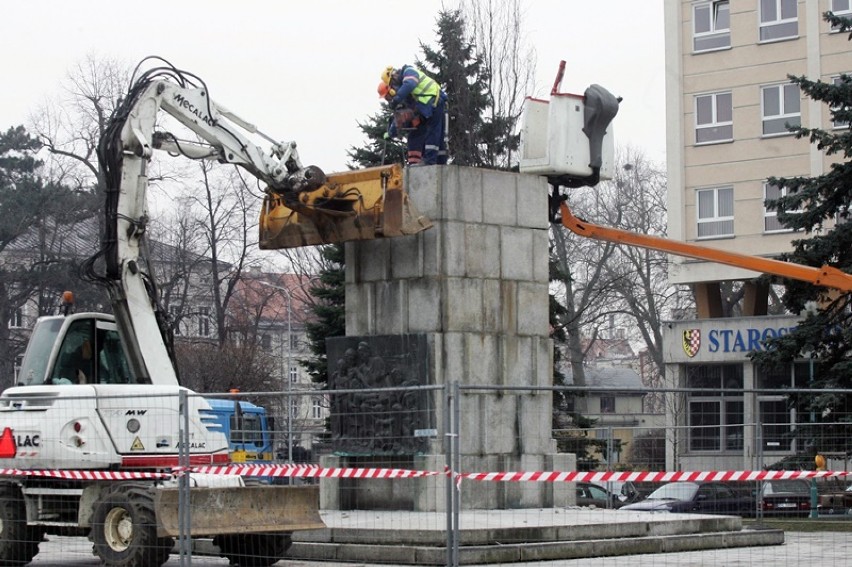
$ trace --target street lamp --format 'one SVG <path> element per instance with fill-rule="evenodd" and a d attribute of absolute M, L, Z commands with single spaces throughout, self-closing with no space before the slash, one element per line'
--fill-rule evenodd
<path fill-rule="evenodd" d="M 292 295 L 288 288 L 272 284 L 265 281 L 257 280 L 262 284 L 280 291 L 284 292 L 287 300 L 287 364 L 284 376 L 286 383 L 286 415 L 287 431 L 288 463 L 293 464 L 293 422 L 292 399 L 292 378 L 291 374 L 292 362 Z"/>

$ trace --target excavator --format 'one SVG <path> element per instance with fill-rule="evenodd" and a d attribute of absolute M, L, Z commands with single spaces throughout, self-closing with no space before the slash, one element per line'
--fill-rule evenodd
<path fill-rule="evenodd" d="M 0 565 L 25 565 L 34 558 L 46 533 L 88 535 L 95 554 L 106 567 L 157 567 L 167 561 L 177 538 L 188 543 L 190 537 L 209 537 L 231 564 L 266 567 L 285 557 L 293 531 L 323 528 L 317 485 L 252 484 L 241 477 L 177 473 L 195 465 L 227 465 L 233 461 L 227 436 L 209 401 L 179 385 L 172 340 L 148 252 L 148 168 L 154 153 L 237 166 L 250 173 L 265 187 L 260 220 L 260 248 L 271 249 L 417 234 L 432 224 L 415 210 L 402 186 L 402 167 L 393 165 L 327 175 L 319 167 L 302 165 L 295 142 L 277 142 L 211 98 L 207 85 L 196 76 L 164 62 L 140 72 L 110 118 L 97 147 L 105 197 L 102 248 L 82 265 L 86 277 L 106 287 L 114 314 L 74 313 L 68 296 L 62 314 L 40 318 L 33 329 L 15 385 L 0 393 L 0 506 Z M 181 499 L 192 482 L 191 498 L 180 507 Z"/>

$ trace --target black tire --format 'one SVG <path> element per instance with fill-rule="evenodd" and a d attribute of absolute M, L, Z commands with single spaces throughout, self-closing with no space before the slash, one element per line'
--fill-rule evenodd
<path fill-rule="evenodd" d="M 94 545 L 94 552 L 106 567 L 158 567 L 167 561 L 174 544 L 174 539 L 157 537 L 157 527 L 152 488 L 145 485 L 126 484 L 117 486 L 106 492 L 94 503 L 90 538 Z"/>
<path fill-rule="evenodd" d="M 233 566 L 246 567 L 268 567 L 284 558 L 292 543 L 291 535 L 287 533 L 277 533 L 273 534 L 232 534 L 216 536 L 212 542 L 220 548 L 220 556 L 228 559 Z"/>
<path fill-rule="evenodd" d="M 0 565 L 18 566 L 29 564 L 39 551 L 39 545 L 43 539 L 45 531 L 42 526 L 28 526 L 26 522 L 26 506 L 20 490 L 17 485 L 4 484 L 0 489 Z"/>

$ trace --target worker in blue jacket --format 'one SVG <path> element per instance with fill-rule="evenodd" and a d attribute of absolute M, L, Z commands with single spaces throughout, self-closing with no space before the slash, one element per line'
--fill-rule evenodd
<path fill-rule="evenodd" d="M 388 103 L 394 111 L 394 118 L 385 137 L 395 136 L 403 131 L 407 133 L 408 150 L 407 159 L 409 165 L 441 165 L 447 163 L 446 133 L 446 106 L 447 96 L 435 80 L 416 68 L 408 65 L 404 65 L 399 69 L 389 66 L 382 72 L 379 93 Z"/>

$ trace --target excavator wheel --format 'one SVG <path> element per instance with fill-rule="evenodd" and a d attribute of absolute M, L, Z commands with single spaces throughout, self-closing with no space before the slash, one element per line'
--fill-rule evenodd
<path fill-rule="evenodd" d="M 246 567 L 268 567 L 283 559 L 292 542 L 290 533 L 256 534 L 231 534 L 216 536 L 212 542 L 220 548 L 220 556 L 227 558 L 233 566 Z"/>
<path fill-rule="evenodd" d="M 167 561 L 174 544 L 174 539 L 157 537 L 157 524 L 152 489 L 144 484 L 127 483 L 119 485 L 101 495 L 93 505 L 92 525 L 90 537 L 94 545 L 94 552 L 106 567 L 158 567 Z"/>
<path fill-rule="evenodd" d="M 39 526 L 28 526 L 26 519 L 26 508 L 24 500 L 18 486 L 10 483 L 3 483 L 0 487 L 0 565 L 26 565 L 37 555 L 39 546 L 44 536 L 44 529 Z"/>

